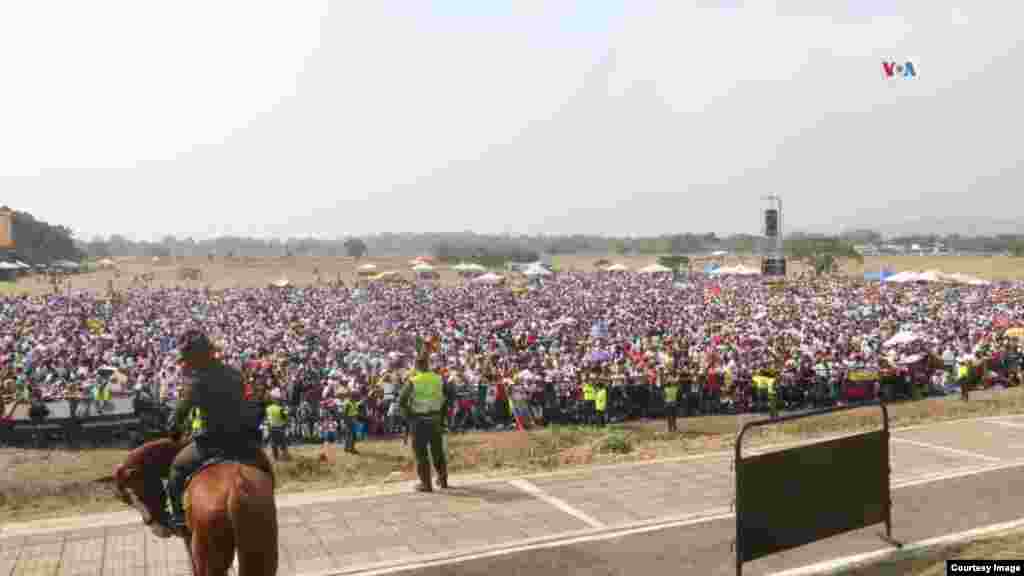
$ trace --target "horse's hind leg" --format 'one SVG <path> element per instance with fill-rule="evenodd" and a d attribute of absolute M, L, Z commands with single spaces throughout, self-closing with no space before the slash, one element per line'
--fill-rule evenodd
<path fill-rule="evenodd" d="M 235 559 L 235 548 L 234 535 L 229 525 L 225 522 L 211 522 L 210 524 L 199 527 L 192 532 L 191 554 L 194 576 L 226 576 Z"/>

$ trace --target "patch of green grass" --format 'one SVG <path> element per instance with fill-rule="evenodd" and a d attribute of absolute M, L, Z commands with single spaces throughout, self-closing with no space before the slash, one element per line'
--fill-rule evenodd
<path fill-rule="evenodd" d="M 28 291 L 23 288 L 19 288 L 16 282 L 0 281 L 0 296 L 16 296 L 28 294 Z"/>
<path fill-rule="evenodd" d="M 945 563 L 947 559 L 1019 560 L 1024 557 L 1024 531 L 1012 533 L 946 547 L 939 547 L 907 553 L 897 553 L 891 560 L 854 567 L 837 573 L 834 576 L 943 576 L 947 573 Z"/>
<path fill-rule="evenodd" d="M 633 443 L 630 433 L 619 430 L 612 430 L 605 436 L 600 445 L 601 451 L 606 453 L 623 454 L 630 454 L 633 450 Z"/>

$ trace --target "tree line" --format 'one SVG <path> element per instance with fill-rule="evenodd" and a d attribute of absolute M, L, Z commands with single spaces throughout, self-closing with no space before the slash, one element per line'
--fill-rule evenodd
<path fill-rule="evenodd" d="M 490 266 L 512 261 L 536 261 L 542 254 L 627 255 L 695 254 L 723 250 L 735 253 L 758 253 L 774 244 L 763 236 L 740 234 L 720 237 L 714 233 L 685 233 L 633 238 L 589 235 L 539 235 L 479 234 L 471 232 L 446 233 L 389 233 L 334 239 L 307 238 L 261 239 L 228 236 L 205 240 L 167 236 L 158 242 L 132 241 L 119 234 L 79 243 L 81 251 L 93 258 L 113 256 L 260 257 L 314 256 L 327 257 L 372 255 L 377 257 L 430 255 L 443 261 L 474 261 Z M 836 235 L 790 234 L 784 240 L 785 251 L 790 257 L 814 260 L 831 253 L 833 259 L 860 258 L 853 247 L 860 244 L 883 244 L 882 235 L 869 230 L 859 230 Z M 969 237 L 953 235 L 949 236 L 910 236 L 884 241 L 889 244 L 930 246 L 939 241 L 952 251 L 996 253 L 1008 252 L 1024 256 L 1024 236 Z"/>
<path fill-rule="evenodd" d="M 15 242 L 15 248 L 10 255 L 19 260 L 31 264 L 48 264 L 58 260 L 79 261 L 84 255 L 83 251 L 75 243 L 72 229 L 62 225 L 55 225 L 38 219 L 28 212 L 14 211 L 12 218 L 12 231 Z"/>

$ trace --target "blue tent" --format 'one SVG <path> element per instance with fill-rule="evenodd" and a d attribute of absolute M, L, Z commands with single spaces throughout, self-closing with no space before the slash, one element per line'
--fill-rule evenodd
<path fill-rule="evenodd" d="M 894 271 L 886 270 L 876 272 L 864 272 L 864 280 L 869 281 L 883 281 L 888 278 L 895 275 Z"/>
<path fill-rule="evenodd" d="M 705 264 L 704 270 L 703 270 L 705 274 L 709 274 L 719 269 L 720 266 L 716 263 L 710 263 L 706 265 Z"/>

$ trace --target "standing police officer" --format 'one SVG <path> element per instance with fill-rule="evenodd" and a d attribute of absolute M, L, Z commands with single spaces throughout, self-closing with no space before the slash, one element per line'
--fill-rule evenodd
<path fill-rule="evenodd" d="M 679 399 L 680 382 L 679 373 L 674 370 L 666 375 L 667 381 L 663 382 L 664 404 L 667 422 L 668 432 L 673 433 L 677 431 L 677 407 Z"/>
<path fill-rule="evenodd" d="M 445 388 L 441 376 L 431 370 L 428 351 L 421 351 L 417 356 L 415 370 L 401 392 L 399 402 L 413 437 L 413 446 L 420 483 L 416 488 L 419 492 L 432 492 L 430 463 L 427 456 L 428 446 L 438 475 L 438 486 L 443 489 L 448 487 L 446 454 L 443 447 L 442 424 L 446 415 L 444 411 L 447 404 L 445 397 Z"/>

